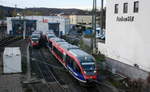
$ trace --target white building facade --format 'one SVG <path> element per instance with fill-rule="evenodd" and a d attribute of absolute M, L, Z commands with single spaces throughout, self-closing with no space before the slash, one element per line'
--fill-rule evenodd
<path fill-rule="evenodd" d="M 107 9 L 106 14 L 106 34 L 105 43 L 98 43 L 98 50 L 107 57 L 107 63 L 111 64 L 112 68 L 116 69 L 117 72 L 134 79 L 143 78 L 141 79 L 146 79 L 148 75 L 148 72 L 150 72 L 150 53 L 149 55 L 150 47 L 150 28 L 149 24 L 150 18 L 150 10 L 149 12 L 150 7 L 149 2 L 150 4 L 150 0 L 108 0 L 106 6 Z"/>
<path fill-rule="evenodd" d="M 69 19 L 65 18 L 61 16 L 24 16 L 26 17 L 21 17 L 21 18 L 21 19 L 36 20 L 36 30 L 47 31 L 49 30 L 49 23 L 59 23 L 59 33 L 62 33 L 63 35 L 67 34 L 70 29 L 70 24 Z M 8 35 L 11 29 L 12 31 L 12 24 L 11 20 L 14 19 L 19 19 L 20 17 L 9 17 L 7 19 L 7 31 Z"/>

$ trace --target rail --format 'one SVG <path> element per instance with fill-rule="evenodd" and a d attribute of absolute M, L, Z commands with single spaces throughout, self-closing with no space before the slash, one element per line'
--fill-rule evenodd
<path fill-rule="evenodd" d="M 39 52 L 35 54 L 40 54 L 38 55 L 42 57 L 42 58 L 34 60 L 35 64 L 38 68 L 39 74 L 40 72 L 40 76 L 43 80 L 44 78 L 44 82 L 49 89 L 50 92 L 58 92 L 55 90 L 60 90 L 60 92 L 66 92 L 66 87 L 65 89 L 64 85 L 61 84 L 59 80 L 53 72 L 52 69 L 52 67 L 48 65 L 46 61 L 47 61 L 47 60 L 42 51 L 40 50 L 41 51 L 37 51 Z M 55 88 L 56 85 L 57 88 Z"/>
<path fill-rule="evenodd" d="M 21 39 L 21 37 L 15 37 L 9 36 L 11 37 L 8 37 L 4 39 L 0 40 L 0 52 L 2 52 L 5 46 L 6 46 L 13 42 L 17 41 Z"/>

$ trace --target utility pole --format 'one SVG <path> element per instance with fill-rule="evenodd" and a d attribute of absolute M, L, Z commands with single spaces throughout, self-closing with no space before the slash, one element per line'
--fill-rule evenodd
<path fill-rule="evenodd" d="M 93 34 L 91 40 L 92 40 L 91 45 L 93 55 L 95 52 L 96 54 L 96 9 L 97 5 L 96 7 L 97 1 L 98 0 L 93 0 L 93 4 L 92 15 L 92 26 Z"/>
<path fill-rule="evenodd" d="M 94 8 L 95 4 L 94 6 L 94 0 L 93 0 L 92 11 L 92 32 L 91 43 L 91 47 L 93 53 L 93 34 L 94 22 Z"/>
<path fill-rule="evenodd" d="M 103 28 L 103 12 L 104 14 L 103 9 L 103 0 L 101 0 L 101 31 Z"/>
<path fill-rule="evenodd" d="M 25 41 L 26 36 L 25 38 L 26 34 L 26 22 L 24 16 L 23 17 L 23 23 L 24 27 L 22 28 L 24 28 L 23 33 L 23 38 Z"/>
<path fill-rule="evenodd" d="M 17 16 L 17 4 L 15 4 L 15 10 L 14 8 L 12 16 L 15 17 Z"/>
<path fill-rule="evenodd" d="M 26 35 L 26 27 L 25 14 L 25 9 L 23 12 L 23 23 L 24 27 L 22 28 L 24 28 L 23 33 L 23 38 L 25 41 Z"/>

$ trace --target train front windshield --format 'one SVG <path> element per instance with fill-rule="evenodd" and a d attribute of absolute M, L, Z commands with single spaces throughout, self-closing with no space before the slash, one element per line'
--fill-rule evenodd
<path fill-rule="evenodd" d="M 88 65 L 84 64 L 86 65 L 82 65 L 85 71 L 91 71 L 95 70 L 95 64 L 90 64 Z"/>
<path fill-rule="evenodd" d="M 40 36 L 38 35 L 32 35 L 33 40 L 35 38 L 40 38 Z"/>
<path fill-rule="evenodd" d="M 32 38 L 32 41 L 36 42 L 40 40 L 37 38 Z"/>
<path fill-rule="evenodd" d="M 52 38 L 56 36 L 55 35 L 49 35 L 48 38 Z"/>
<path fill-rule="evenodd" d="M 95 63 L 93 59 L 82 59 L 81 64 L 83 68 L 85 74 L 88 75 L 95 75 L 96 71 Z M 81 60 L 81 59 L 80 58 L 80 60 Z"/>

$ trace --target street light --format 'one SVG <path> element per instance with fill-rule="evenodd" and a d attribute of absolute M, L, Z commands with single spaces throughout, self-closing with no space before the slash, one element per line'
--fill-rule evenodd
<path fill-rule="evenodd" d="M 103 12 L 104 14 L 103 9 L 103 0 L 101 0 L 101 30 L 103 30 Z"/>
<path fill-rule="evenodd" d="M 92 15 L 92 25 L 93 35 L 91 39 L 92 41 L 91 46 L 93 55 L 95 52 L 96 54 L 96 9 L 97 5 L 96 7 L 97 1 L 98 0 L 93 0 L 93 4 Z"/>

